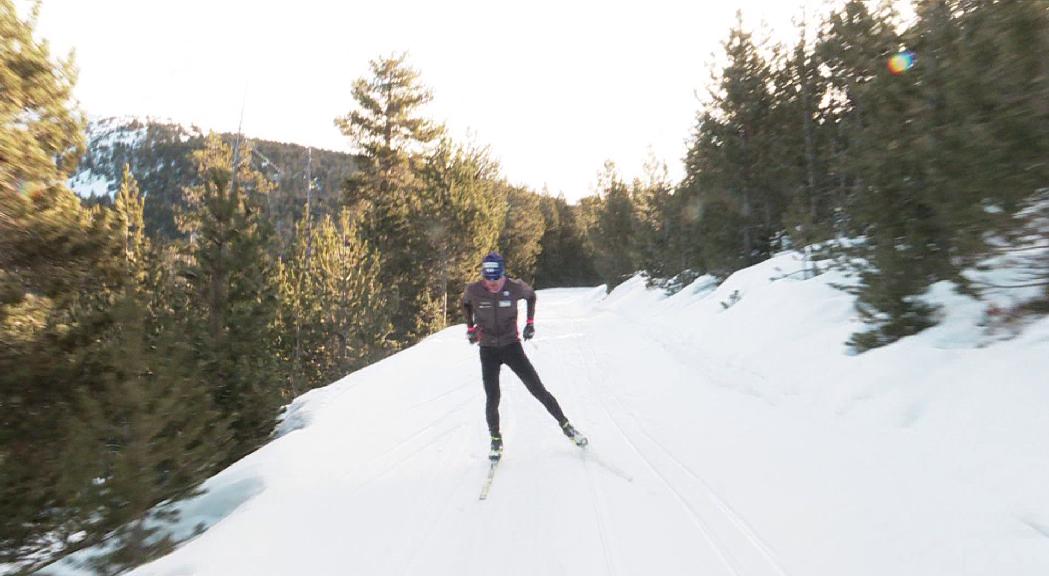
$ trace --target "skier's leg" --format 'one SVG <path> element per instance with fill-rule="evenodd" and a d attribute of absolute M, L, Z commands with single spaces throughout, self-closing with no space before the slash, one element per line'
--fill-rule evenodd
<path fill-rule="evenodd" d="M 560 425 L 564 425 L 567 421 L 557 401 L 551 393 L 545 388 L 533 366 L 526 356 L 520 343 L 515 343 L 504 348 L 504 361 L 522 381 L 530 393 L 541 402 L 551 415 L 557 420 Z"/>
<path fill-rule="evenodd" d="M 483 383 L 486 396 L 486 417 L 489 430 L 492 437 L 500 437 L 500 426 L 498 408 L 500 400 L 499 374 L 501 363 L 500 356 L 496 348 L 481 346 L 480 351 Z"/>

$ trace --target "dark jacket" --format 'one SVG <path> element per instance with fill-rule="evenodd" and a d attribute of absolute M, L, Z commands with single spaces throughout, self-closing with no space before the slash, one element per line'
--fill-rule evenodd
<path fill-rule="evenodd" d="M 463 313 L 468 327 L 472 327 L 476 324 L 480 332 L 479 342 L 481 346 L 503 346 L 519 341 L 517 321 L 517 301 L 524 298 L 527 302 L 527 319 L 534 319 L 536 295 L 534 290 L 522 280 L 507 278 L 501 290 L 495 293 L 490 292 L 481 281 L 469 284 L 465 288 L 462 300 Z"/>

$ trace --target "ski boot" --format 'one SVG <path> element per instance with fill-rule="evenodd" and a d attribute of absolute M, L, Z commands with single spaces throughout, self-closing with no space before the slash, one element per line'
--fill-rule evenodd
<path fill-rule="evenodd" d="M 575 429 L 570 423 L 566 421 L 561 426 L 562 430 L 567 437 L 580 447 L 585 447 L 588 443 L 588 439 Z"/>
<path fill-rule="evenodd" d="M 489 455 L 489 459 L 493 462 L 499 461 L 502 455 L 503 449 L 503 442 L 500 436 L 491 436 L 491 446 Z"/>

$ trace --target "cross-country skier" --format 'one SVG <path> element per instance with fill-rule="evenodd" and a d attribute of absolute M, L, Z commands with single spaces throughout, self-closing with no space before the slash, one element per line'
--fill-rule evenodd
<path fill-rule="evenodd" d="M 506 277 L 504 259 L 494 251 L 485 257 L 482 264 L 482 280 L 466 285 L 462 301 L 463 310 L 467 327 L 467 338 L 471 344 L 479 343 L 483 382 L 486 395 L 486 417 L 491 436 L 490 460 L 496 461 L 502 456 L 503 441 L 500 434 L 498 406 L 500 399 L 499 373 L 502 364 L 509 366 L 529 390 L 558 422 L 564 434 L 581 447 L 588 442 L 568 421 L 555 398 L 543 385 L 536 371 L 525 354 L 518 334 L 517 315 L 517 301 L 524 298 L 527 303 L 527 322 L 522 334 L 525 340 L 531 339 L 535 334 L 534 321 L 536 293 L 525 281 Z"/>

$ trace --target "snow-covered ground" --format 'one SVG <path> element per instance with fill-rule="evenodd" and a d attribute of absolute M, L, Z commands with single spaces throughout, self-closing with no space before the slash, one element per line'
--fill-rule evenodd
<path fill-rule="evenodd" d="M 211 527 L 166 557 L 136 570 L 135 575 L 328 574 L 463 576 L 468 575 L 733 575 L 824 576 L 1049 575 L 1049 318 L 1032 322 L 1008 340 L 982 326 L 986 306 L 937 284 L 928 297 L 944 306 L 944 320 L 934 329 L 863 355 L 849 355 L 843 343 L 857 327 L 852 297 L 829 284 L 848 280 L 833 272 L 805 281 L 799 274 L 771 281 L 801 268 L 795 255 L 785 254 L 734 275 L 716 289 L 704 278 L 669 299 L 633 279 L 606 296 L 603 289 L 558 289 L 539 292 L 536 339 L 524 348 L 571 420 L 592 439 L 586 453 L 571 444 L 510 371 L 504 368 L 502 415 L 506 452 L 487 501 L 477 499 L 487 468 L 487 437 L 477 348 L 467 345 L 463 325 L 450 328 L 403 352 L 295 400 L 277 439 L 207 482 L 207 493 L 183 506 L 183 531 L 200 522 Z M 74 574 L 68 561 L 50 573 Z"/>

